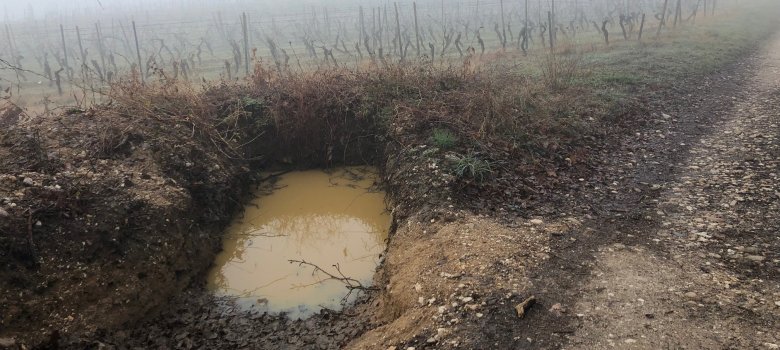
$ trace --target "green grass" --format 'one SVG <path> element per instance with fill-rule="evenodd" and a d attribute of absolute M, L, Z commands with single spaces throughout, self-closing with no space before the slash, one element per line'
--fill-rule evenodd
<path fill-rule="evenodd" d="M 457 136 L 451 131 L 447 129 L 442 129 L 438 128 L 433 130 L 431 138 L 435 146 L 442 149 L 448 149 L 453 148 L 457 144 L 459 140 Z"/>
<path fill-rule="evenodd" d="M 459 178 L 469 181 L 474 181 L 477 183 L 482 183 L 486 181 L 493 172 L 493 168 L 491 162 L 483 159 L 476 154 L 471 152 L 465 155 L 459 155 L 455 156 L 455 161 L 454 174 Z"/>
<path fill-rule="evenodd" d="M 613 86 L 644 84 L 668 84 L 687 76 L 711 73 L 739 59 L 746 51 L 754 48 L 776 30 L 778 26 L 774 17 L 780 8 L 780 4 L 773 2 L 765 2 L 764 6 L 754 6 L 735 12 L 723 14 L 715 20 L 696 24 L 687 23 L 676 29 L 670 29 L 656 39 L 653 35 L 642 42 L 626 42 L 618 43 L 611 50 L 598 52 L 589 56 L 589 61 L 595 68 L 596 73 L 592 77 L 592 83 Z"/>
<path fill-rule="evenodd" d="M 592 32 L 586 32 L 578 35 L 575 41 L 561 44 L 559 56 L 580 58 L 585 73 L 569 81 L 574 85 L 583 88 L 607 89 L 612 88 L 624 89 L 646 84 L 665 85 L 685 77 L 710 73 L 742 57 L 746 50 L 751 50 L 777 30 L 780 25 L 775 18 L 780 9 L 780 1 L 757 1 L 748 6 L 729 10 L 714 17 L 699 17 L 696 22 L 683 23 L 676 28 L 665 28 L 657 38 L 655 23 L 648 23 L 641 42 L 636 39 L 636 32 L 627 42 L 619 33 L 619 29 L 612 28 L 610 46 L 606 47 L 601 37 Z M 543 79 L 549 59 L 549 50 L 536 49 L 529 57 L 521 56 L 514 58 L 514 70 L 518 73 Z"/>

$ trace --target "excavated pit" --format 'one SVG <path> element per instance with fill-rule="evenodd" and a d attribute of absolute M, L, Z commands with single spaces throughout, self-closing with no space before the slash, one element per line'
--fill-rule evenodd
<path fill-rule="evenodd" d="M 293 319 L 309 317 L 323 309 L 338 310 L 355 299 L 362 287 L 369 287 L 385 247 L 391 220 L 385 204 L 385 193 L 379 189 L 377 171 L 369 167 L 342 167 L 337 169 L 300 171 L 283 174 L 255 188 L 253 192 L 254 198 L 234 220 L 226 231 L 222 242 L 223 250 L 217 257 L 207 277 L 209 290 L 218 296 L 233 300 L 236 305 L 247 310 L 286 315 Z"/>

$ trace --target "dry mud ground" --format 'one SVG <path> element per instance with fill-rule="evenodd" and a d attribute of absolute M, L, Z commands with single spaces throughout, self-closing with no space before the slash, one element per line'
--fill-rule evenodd
<path fill-rule="evenodd" d="M 381 290 L 365 302 L 341 314 L 326 313 L 303 322 L 229 309 L 204 293 L 197 283 L 157 310 L 155 318 L 114 328 L 90 324 L 59 340 L 56 332 L 40 347 L 103 348 L 410 349 L 639 348 L 755 348 L 776 349 L 780 344 L 780 238 L 778 175 L 780 104 L 780 37 L 776 37 L 765 49 L 718 73 L 670 88 L 652 99 L 648 124 L 601 151 L 591 175 L 573 181 L 532 206 L 523 218 L 513 214 L 481 216 L 453 209 L 422 213 L 401 220 L 388 249 L 385 263 L 376 279 Z M 149 195 L 179 172 L 149 168 L 149 176 L 130 179 L 137 191 L 133 200 L 151 200 Z M 78 300 L 95 300 L 96 304 L 123 310 L 123 300 L 135 305 L 134 312 L 145 312 L 153 297 L 142 300 L 70 296 Z M 224 187 L 228 176 L 246 172 L 224 163 L 225 177 L 197 179 L 178 178 L 173 184 Z M 124 298 L 148 278 L 142 269 L 133 269 L 108 280 L 133 280 L 121 289 Z M 59 312 L 52 303 L 58 326 L 65 328 L 81 316 Z M 23 174 L 12 181 L 30 178 L 30 188 L 46 184 L 47 179 Z M 185 194 L 170 191 L 161 199 L 187 201 Z M 105 283 L 91 276 L 78 277 L 75 272 L 68 278 L 83 278 L 88 285 Z M 19 341 L 4 337 L 0 346 L 19 347 Z M 209 254 L 185 245 L 190 257 Z M 155 247 L 155 236 L 135 248 Z M 188 280 L 185 271 L 165 278 Z M 134 215 L 141 221 L 153 214 L 145 211 Z M 216 240 L 202 233 L 203 246 Z M 50 214 L 70 215 L 78 210 L 70 209 Z M 162 262 L 184 269 L 181 261 Z M 126 183 L 125 176 L 117 174 L 117 184 Z M 181 222 L 184 231 L 192 222 Z M 165 213 L 173 219 L 181 213 Z"/>
<path fill-rule="evenodd" d="M 695 91 L 679 96 L 675 103 L 655 105 L 655 122 L 632 137 L 627 137 L 617 151 L 606 154 L 595 178 L 572 196 L 584 224 L 553 245 L 553 257 L 533 273 L 531 290 L 540 300 L 540 306 L 512 332 L 521 338 L 514 348 L 631 349 L 777 349 L 780 345 L 780 189 L 778 185 L 780 167 L 780 37 L 775 37 L 765 48 L 732 68 L 704 79 Z"/>

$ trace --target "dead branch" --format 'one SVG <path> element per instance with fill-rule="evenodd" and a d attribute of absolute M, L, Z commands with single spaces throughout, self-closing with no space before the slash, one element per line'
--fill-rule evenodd
<path fill-rule="evenodd" d="M 290 264 L 295 263 L 301 266 L 309 266 L 313 268 L 313 274 L 320 272 L 328 276 L 329 277 L 319 282 L 320 283 L 326 280 L 335 280 L 344 283 L 346 288 L 352 291 L 356 290 L 367 291 L 371 291 L 378 290 L 378 288 L 365 286 L 358 280 L 345 276 L 340 269 L 339 263 L 332 265 L 336 270 L 337 275 L 327 271 L 315 264 L 302 260 L 288 260 Z"/>

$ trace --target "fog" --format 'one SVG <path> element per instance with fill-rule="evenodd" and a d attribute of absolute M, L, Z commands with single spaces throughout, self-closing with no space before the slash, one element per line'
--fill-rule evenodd
<path fill-rule="evenodd" d="M 192 81 L 236 80 L 249 75 L 257 61 L 269 64 L 278 72 L 333 66 L 353 66 L 424 59 L 441 64 L 460 62 L 469 55 L 505 51 L 525 52 L 532 49 L 543 52 L 550 42 L 601 43 L 612 33 L 611 38 L 638 38 L 640 29 L 655 30 L 663 18 L 675 18 L 673 22 L 694 20 L 713 8 L 702 7 L 699 0 L 667 1 L 678 5 L 663 7 L 664 1 L 590 0 L 462 0 L 374 1 L 344 0 L 319 1 L 311 0 L 68 0 L 2 1 L 4 11 L 0 28 L 0 67 L 13 68 L 0 70 L 0 87 L 17 102 L 37 103 L 62 102 L 74 96 L 98 95 L 115 79 L 132 73 L 142 80 L 158 78 Z M 719 8 L 737 5 L 735 0 L 717 1 Z"/>
<path fill-rule="evenodd" d="M 279 14 L 292 11 L 300 11 L 313 6 L 337 8 L 343 6 L 351 6 L 368 5 L 379 2 L 352 0 L 334 0 L 326 1 L 304 0 L 285 0 L 281 1 L 265 0 L 252 1 L 248 0 L 230 0 L 226 1 L 212 0 L 168 0 L 164 1 L 144 0 L 38 0 L 20 1 L 2 0 L 4 13 L 2 19 L 6 22 L 15 22 L 39 19 L 57 19 L 66 21 L 74 17 L 83 17 L 124 16 L 130 14 L 141 14 L 148 11 L 161 11 L 172 10 L 167 15 L 178 16 L 184 14 L 191 13 L 196 10 L 217 9 L 228 11 L 235 8 L 254 9 L 262 10 L 268 13 Z"/>

